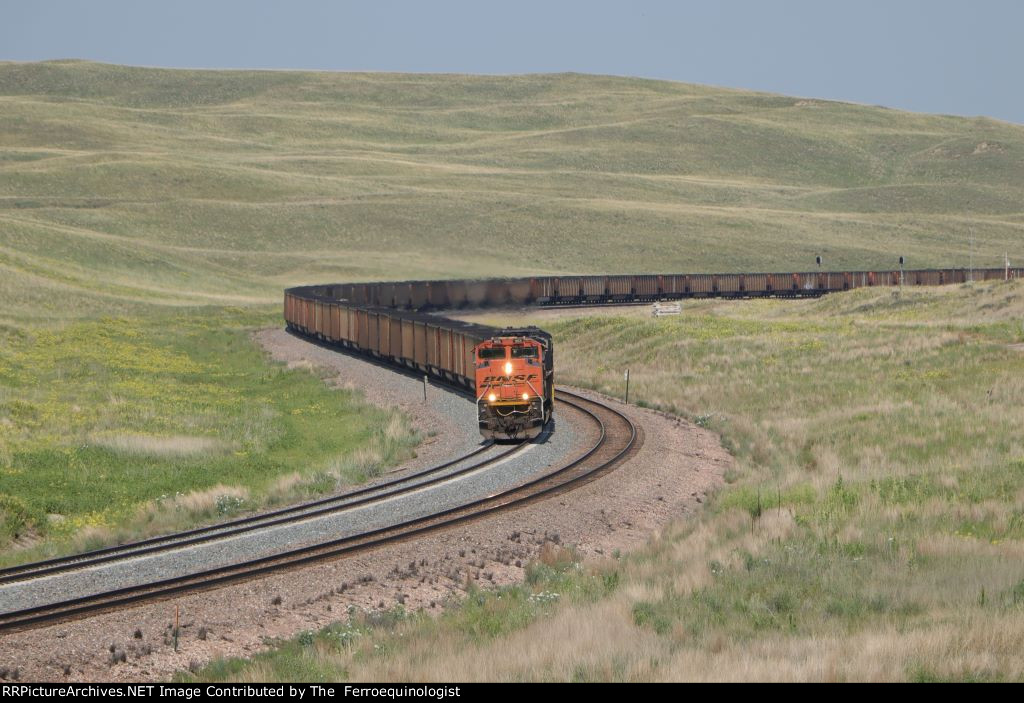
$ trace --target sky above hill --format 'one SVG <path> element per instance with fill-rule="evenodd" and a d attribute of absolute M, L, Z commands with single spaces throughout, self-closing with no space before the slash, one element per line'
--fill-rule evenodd
<path fill-rule="evenodd" d="M 1024 91 L 1022 87 L 1024 3 L 1014 0 L 867 0 L 840 3 L 833 0 L 635 0 L 629 3 L 600 0 L 520 0 L 502 3 L 471 0 L 345 2 L 341 0 L 176 0 L 172 2 L 125 0 L 1 0 L 0 60 L 28 61 L 75 58 L 134 65 L 193 68 L 251 68 L 503 74 L 570 71 L 663 79 L 872 104 L 923 112 L 987 116 L 1024 124 Z"/>

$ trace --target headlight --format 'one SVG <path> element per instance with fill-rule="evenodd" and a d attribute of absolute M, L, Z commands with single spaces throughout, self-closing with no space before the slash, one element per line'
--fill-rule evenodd
<path fill-rule="evenodd" d="M 487 399 L 491 402 L 495 402 L 497 399 L 497 395 L 494 393 L 490 393 Z"/>
<path fill-rule="evenodd" d="M 525 392 L 522 395 L 522 399 L 525 401 L 529 399 L 529 394 Z"/>
<path fill-rule="evenodd" d="M 513 368 L 511 362 L 506 362 L 505 367 L 504 365 L 505 374 L 507 375 L 511 375 L 512 373 Z"/>

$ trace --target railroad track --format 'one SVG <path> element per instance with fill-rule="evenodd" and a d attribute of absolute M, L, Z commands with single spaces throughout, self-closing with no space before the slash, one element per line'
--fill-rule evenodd
<path fill-rule="evenodd" d="M 472 500 L 465 504 L 429 515 L 342 538 L 293 549 L 269 556 L 149 583 L 121 588 L 20 610 L 0 613 L 0 632 L 22 630 L 118 609 L 146 601 L 158 600 L 203 590 L 340 557 L 408 539 L 432 531 L 461 524 L 552 496 L 591 480 L 618 465 L 625 456 L 639 447 L 638 430 L 625 415 L 606 404 L 560 389 L 557 397 L 562 404 L 573 408 L 592 421 L 596 428 L 596 440 L 581 454 L 551 471 L 512 488 Z M 133 558 L 146 553 L 138 550 L 162 550 L 180 548 L 183 544 L 180 533 L 140 547 L 138 542 L 125 552 L 126 544 L 102 554 L 92 553 L 93 565 L 115 560 Z M 85 567 L 81 556 L 51 561 L 46 566 L 30 565 L 5 570 L 4 577 L 14 580 L 42 577 L 45 569 L 71 570 Z M 266 514 L 252 517 L 253 522 L 237 521 L 239 528 L 257 529 L 267 524 L 250 525 L 266 518 Z M 200 538 L 217 539 L 220 535 L 190 533 L 184 540 Z M 424 487 L 414 481 L 408 486 L 393 489 L 409 491 Z M 435 483 L 446 478 L 433 476 L 426 479 Z M 281 515 L 270 520 L 284 519 L 291 516 Z M 374 491 L 379 485 L 359 490 Z M 299 513 L 298 519 L 306 519 L 309 515 Z M 519 451 L 521 447 L 513 447 L 509 453 Z M 223 525 L 200 530 L 215 530 Z M 379 500 L 371 495 L 366 500 Z"/>
<path fill-rule="evenodd" d="M 459 457 L 435 466 L 340 494 L 275 510 L 203 527 L 62 557 L 0 569 L 0 585 L 51 575 L 190 546 L 243 534 L 260 529 L 293 523 L 365 505 L 455 478 L 486 467 L 509 457 L 521 450 L 522 446 L 515 446 L 495 452 L 495 456 L 449 471 L 445 470 L 463 463 L 495 447 L 494 443 L 488 443 Z"/>

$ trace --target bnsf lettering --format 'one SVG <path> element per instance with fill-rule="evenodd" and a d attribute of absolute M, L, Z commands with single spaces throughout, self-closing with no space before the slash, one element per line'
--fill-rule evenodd
<path fill-rule="evenodd" d="M 489 376 L 484 378 L 482 382 L 484 384 L 511 383 L 521 383 L 529 381 L 537 380 L 538 376 L 535 374 L 518 374 L 520 375 L 508 376 Z"/>

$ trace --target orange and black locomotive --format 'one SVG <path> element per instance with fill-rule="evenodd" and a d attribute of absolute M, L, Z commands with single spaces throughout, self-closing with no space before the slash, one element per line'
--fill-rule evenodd
<path fill-rule="evenodd" d="M 486 438 L 501 440 L 532 439 L 539 435 L 551 417 L 554 398 L 553 347 L 550 333 L 533 326 L 522 328 L 506 328 L 474 347 L 477 407 L 480 433 Z"/>

